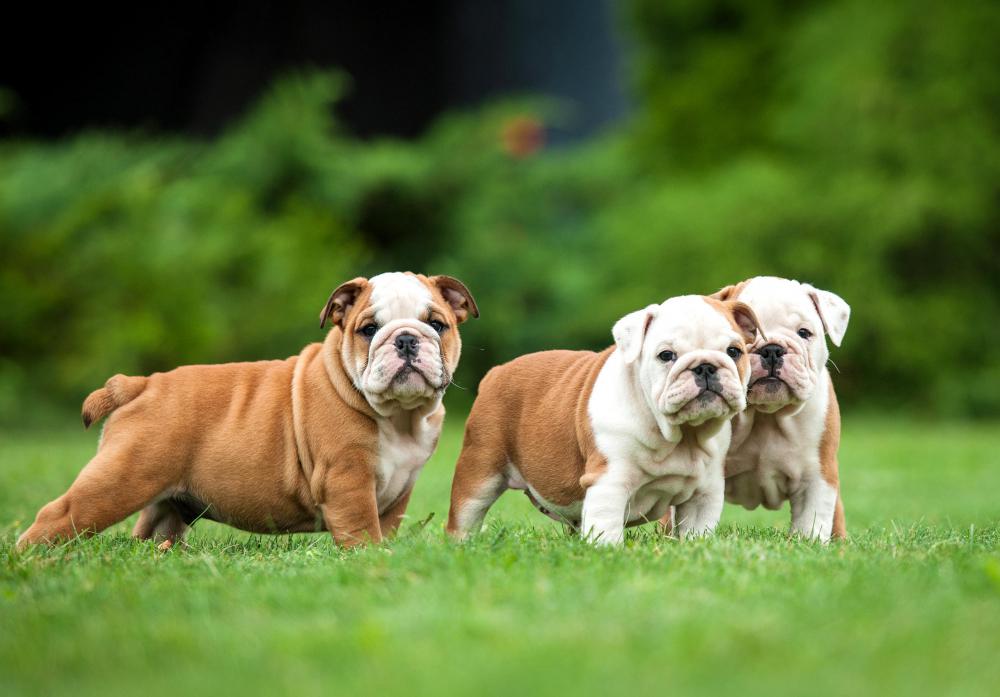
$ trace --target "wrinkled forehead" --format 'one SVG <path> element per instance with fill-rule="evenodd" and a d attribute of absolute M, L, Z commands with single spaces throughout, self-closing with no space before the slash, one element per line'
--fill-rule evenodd
<path fill-rule="evenodd" d="M 683 296 L 669 299 L 661 305 L 647 333 L 648 340 L 656 342 L 670 342 L 677 350 L 690 350 L 702 347 L 718 348 L 716 344 L 729 342 L 740 337 L 729 318 L 700 296 Z"/>
<path fill-rule="evenodd" d="M 767 328 L 784 326 L 797 328 L 805 324 L 814 324 L 820 321 L 811 298 L 803 285 L 796 281 L 769 277 L 761 277 L 749 280 L 737 299 L 749 305 L 753 310 L 766 333 Z"/>
<path fill-rule="evenodd" d="M 390 272 L 375 276 L 370 279 L 371 293 L 369 297 L 369 308 L 374 314 L 375 321 L 380 324 L 399 319 L 420 318 L 426 314 L 433 301 L 433 297 L 429 288 L 417 277 L 399 272 Z"/>

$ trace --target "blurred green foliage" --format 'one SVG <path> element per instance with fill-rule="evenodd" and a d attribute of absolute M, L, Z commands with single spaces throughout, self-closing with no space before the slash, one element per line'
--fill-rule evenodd
<path fill-rule="evenodd" d="M 607 346 L 613 321 L 628 311 L 671 295 L 712 290 L 754 274 L 777 274 L 810 282 L 841 294 L 854 308 L 844 347 L 833 352 L 841 401 L 954 415 L 1000 415 L 1000 327 L 1000 71 L 1000 5 L 976 2 L 910 3 L 631 0 L 623 22 L 635 37 L 636 114 L 621 129 L 586 144 L 546 149 L 537 134 L 567 116 L 548 101 L 500 103 L 476 112 L 447 115 L 417 142 L 360 141 L 337 129 L 329 114 L 343 87 L 335 74 L 296 75 L 279 82 L 244 119 L 214 141 L 88 132 L 58 143 L 0 142 L 0 419 L 24 418 L 25 403 L 73 406 L 114 372 L 145 373 L 184 363 L 282 357 L 321 337 L 316 319 L 330 289 L 348 278 L 396 268 L 457 275 L 471 287 L 484 316 L 464 327 L 465 352 L 457 383 L 472 388 L 488 367 L 524 352 L 553 347 Z M 452 404 L 470 400 L 471 390 L 448 397 Z"/>

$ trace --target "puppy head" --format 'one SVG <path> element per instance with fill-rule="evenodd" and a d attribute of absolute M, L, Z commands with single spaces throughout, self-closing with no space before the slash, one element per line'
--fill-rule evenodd
<path fill-rule="evenodd" d="M 692 424 L 696 426 L 711 420 L 729 418 L 746 407 L 746 392 L 751 367 L 746 354 L 746 344 L 752 342 L 757 331 L 757 321 L 752 310 L 741 302 L 724 302 L 702 296 L 680 296 L 627 315 L 616 324 L 612 332 L 625 365 L 632 366 L 638 386 L 654 413 L 662 415 L 670 425 Z"/>
<path fill-rule="evenodd" d="M 478 318 L 479 312 L 471 293 L 460 281 L 448 276 L 427 277 L 419 274 L 394 272 L 381 274 L 369 279 L 357 278 L 343 284 L 334 290 L 320 315 L 321 328 L 329 320 L 342 334 L 340 352 L 344 369 L 375 410 L 386 415 L 399 409 L 410 410 L 432 403 L 443 394 L 459 361 L 461 346 L 458 326 L 470 316 Z"/>
<path fill-rule="evenodd" d="M 836 294 L 792 280 L 773 277 L 756 277 L 721 290 L 712 297 L 722 300 L 739 300 L 752 307 L 760 321 L 761 335 L 749 346 L 752 370 L 748 398 L 750 406 L 764 413 L 773 413 L 786 407 L 797 409 L 812 397 L 818 386 L 829 355 L 823 335 L 829 336 L 835 346 L 839 346 L 846 331 L 850 315 L 850 306 Z"/>

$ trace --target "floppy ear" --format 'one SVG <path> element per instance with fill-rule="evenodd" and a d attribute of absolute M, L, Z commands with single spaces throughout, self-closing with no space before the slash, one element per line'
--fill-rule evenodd
<path fill-rule="evenodd" d="M 825 331 L 835 346 L 839 347 L 846 332 L 850 316 L 850 306 L 839 296 L 831 292 L 818 289 L 808 284 L 803 284 L 808 292 L 819 315 Z"/>
<path fill-rule="evenodd" d="M 753 342 L 759 332 L 764 339 L 767 339 L 760 328 L 758 319 L 750 306 L 742 302 L 736 301 L 730 301 L 726 304 L 732 315 L 735 322 L 742 332 L 744 340 L 748 344 Z"/>
<path fill-rule="evenodd" d="M 722 301 L 726 301 L 734 299 L 739 294 L 746 282 L 747 281 L 742 281 L 739 283 L 727 286 L 708 296 L 714 299 Z"/>
<path fill-rule="evenodd" d="M 459 280 L 447 275 L 437 275 L 429 279 L 440 291 L 453 310 L 459 323 L 465 322 L 470 314 L 475 318 L 479 318 L 479 311 L 473 296 L 464 284 Z"/>
<path fill-rule="evenodd" d="M 632 363 L 639 357 L 648 326 L 655 317 L 659 306 L 652 304 L 645 308 L 631 313 L 620 319 L 614 326 L 612 331 L 615 342 L 626 364 Z"/>
<path fill-rule="evenodd" d="M 320 329 L 324 327 L 328 319 L 335 325 L 343 326 L 344 319 L 355 302 L 358 296 L 368 285 L 368 280 L 362 276 L 342 284 L 332 292 L 325 306 L 320 314 Z"/>

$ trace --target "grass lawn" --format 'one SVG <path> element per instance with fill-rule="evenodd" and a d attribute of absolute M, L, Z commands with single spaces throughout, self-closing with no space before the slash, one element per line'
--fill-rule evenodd
<path fill-rule="evenodd" d="M 259 538 L 201 521 L 189 538 L 190 546 L 163 553 L 127 537 L 128 523 L 93 539 L 18 555 L 11 546 L 41 504 L 61 493 L 96 448 L 96 431 L 0 432 L 0 694 L 216 694 L 251 693 L 432 695 L 729 693 L 739 695 L 986 695 L 1000 692 L 1000 426 L 847 421 L 841 459 L 850 542 L 824 547 L 786 537 L 788 511 L 747 513 L 727 506 L 719 533 L 712 539 L 683 543 L 659 537 L 650 529 L 633 530 L 625 549 L 594 549 L 567 535 L 513 491 L 501 498 L 478 539 L 458 547 L 443 539 L 451 471 L 460 443 L 461 417 L 453 414 L 440 448 L 419 481 L 401 538 L 383 547 L 341 553 L 325 534 Z"/>

